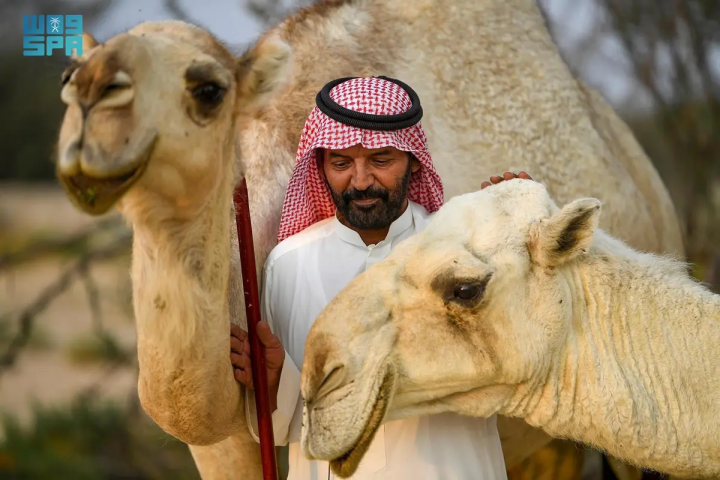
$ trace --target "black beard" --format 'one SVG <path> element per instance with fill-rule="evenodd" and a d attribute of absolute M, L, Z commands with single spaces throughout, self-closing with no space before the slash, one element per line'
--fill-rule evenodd
<path fill-rule="evenodd" d="M 362 191 L 351 188 L 341 194 L 333 189 L 325 179 L 325 182 L 329 189 L 336 208 L 350 225 L 359 230 L 376 230 L 387 228 L 401 215 L 412 173 L 412 163 L 408 160 L 408 167 L 405 173 L 396 183 L 395 187 L 390 191 L 382 187 L 374 186 Z M 356 204 L 353 200 L 373 199 L 377 198 L 381 201 L 365 206 Z"/>

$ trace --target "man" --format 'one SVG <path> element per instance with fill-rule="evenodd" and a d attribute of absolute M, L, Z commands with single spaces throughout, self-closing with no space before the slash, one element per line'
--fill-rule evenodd
<path fill-rule="evenodd" d="M 386 257 L 399 242 L 423 230 L 431 216 L 443 203 L 443 186 L 433 166 L 421 125 L 422 110 L 415 91 L 400 81 L 383 77 L 338 79 L 324 86 L 304 127 L 297 154 L 296 165 L 284 203 L 277 246 L 267 258 L 263 273 L 262 320 L 257 332 L 265 346 L 275 440 L 277 445 L 289 444 L 289 479 L 334 479 L 327 462 L 306 460 L 300 448 L 302 401 L 299 395 L 305 340 L 314 320 L 330 300 L 357 275 Z M 472 480 L 507 478 L 495 419 L 468 418 L 448 413 L 389 422 L 382 426 L 353 478 Z M 232 328 L 231 357 L 237 380 L 252 389 L 249 349 L 246 332 Z M 248 423 L 253 436 L 258 440 L 253 394 L 247 394 Z M 502 180 L 492 177 L 492 184 Z"/>

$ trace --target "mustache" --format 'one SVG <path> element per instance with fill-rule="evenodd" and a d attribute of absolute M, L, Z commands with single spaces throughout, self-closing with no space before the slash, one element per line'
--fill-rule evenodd
<path fill-rule="evenodd" d="M 386 202 L 389 198 L 389 191 L 385 189 L 377 187 L 371 187 L 363 191 L 352 188 L 354 189 L 345 191 L 342 195 L 343 200 L 347 204 L 352 200 L 358 200 L 371 199 L 378 198 Z"/>

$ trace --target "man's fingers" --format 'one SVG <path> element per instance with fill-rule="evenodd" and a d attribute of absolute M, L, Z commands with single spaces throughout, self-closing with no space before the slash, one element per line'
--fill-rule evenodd
<path fill-rule="evenodd" d="M 239 354 L 243 352 L 244 348 L 244 342 L 236 337 L 232 336 L 230 341 L 231 345 L 231 352 L 234 352 Z"/>
<path fill-rule="evenodd" d="M 246 386 L 252 389 L 252 380 L 251 359 L 246 355 L 234 353 L 231 353 L 231 363 L 234 368 L 234 374 L 235 378 Z"/>
<path fill-rule="evenodd" d="M 230 356 L 233 367 L 235 379 L 251 389 L 252 387 L 252 379 L 251 360 L 249 355 L 232 352 Z"/>
<path fill-rule="evenodd" d="M 251 372 L 243 369 L 236 368 L 234 371 L 234 377 L 237 381 L 241 383 L 246 387 L 253 390 L 252 376 Z"/>
<path fill-rule="evenodd" d="M 244 379 L 242 383 L 246 385 L 248 388 L 252 388 L 253 383 L 251 363 L 251 358 L 247 355 L 242 355 L 240 361 L 239 369 L 244 373 Z"/>
<path fill-rule="evenodd" d="M 238 339 L 242 341 L 246 339 L 247 337 L 247 332 L 242 329 L 238 326 L 234 324 L 231 324 L 231 336 L 237 337 Z"/>
<path fill-rule="evenodd" d="M 522 171 L 516 175 L 514 172 L 504 172 L 502 176 L 491 176 L 489 181 L 482 182 L 481 189 L 485 189 L 493 184 L 497 184 L 502 182 L 516 178 L 521 178 L 525 179 L 532 180 L 532 179 L 526 172 Z"/>
<path fill-rule="evenodd" d="M 243 356 L 239 354 L 235 353 L 231 353 L 231 364 L 236 368 L 243 368 L 244 366 L 243 360 Z"/>
<path fill-rule="evenodd" d="M 247 371 L 251 371 L 251 358 L 247 355 L 243 354 L 241 357 L 241 363 L 239 367 Z"/>
<path fill-rule="evenodd" d="M 266 322 L 262 321 L 257 324 L 257 334 L 259 338 L 263 345 L 267 348 L 278 348 L 282 346 L 279 340 L 273 335 L 271 330 L 269 326 Z"/>

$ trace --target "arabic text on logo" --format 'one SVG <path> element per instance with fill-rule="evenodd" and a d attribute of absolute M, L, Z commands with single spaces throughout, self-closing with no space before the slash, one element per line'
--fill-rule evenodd
<path fill-rule="evenodd" d="M 82 15 L 23 15 L 23 56 L 51 56 L 57 50 L 64 51 L 66 56 L 71 56 L 74 50 L 77 55 L 82 55 L 82 42 L 83 20 Z"/>

